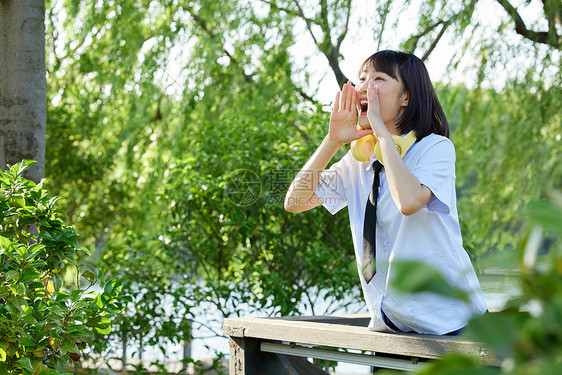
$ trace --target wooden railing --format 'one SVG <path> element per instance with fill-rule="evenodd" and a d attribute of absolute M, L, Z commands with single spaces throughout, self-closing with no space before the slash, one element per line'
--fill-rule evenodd
<path fill-rule="evenodd" d="M 500 359 L 490 354 L 482 344 L 454 336 L 438 336 L 414 334 L 370 332 L 367 328 L 369 321 L 369 315 L 343 315 L 337 316 L 292 317 L 270 318 L 229 318 L 224 321 L 223 332 L 230 337 L 230 375 L 289 374 L 327 374 L 306 359 L 311 358 L 352 363 L 380 368 L 386 368 L 407 371 L 414 370 L 427 360 L 438 358 L 448 352 L 456 351 L 481 357 L 484 363 L 493 366 L 500 366 Z"/>

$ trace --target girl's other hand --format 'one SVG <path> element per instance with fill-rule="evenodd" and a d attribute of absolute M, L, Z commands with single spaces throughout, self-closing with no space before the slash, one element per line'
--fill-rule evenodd
<path fill-rule="evenodd" d="M 367 116 L 370 123 L 375 136 L 377 138 L 377 134 L 381 134 L 381 132 L 388 131 L 382 119 L 380 111 L 380 107 L 378 93 L 378 88 L 372 79 L 368 81 L 367 90 L 368 105 Z"/>
<path fill-rule="evenodd" d="M 357 93 L 351 82 L 347 82 L 343 87 L 342 91 L 337 93 L 334 103 L 334 107 L 330 119 L 328 137 L 332 140 L 342 144 L 349 143 L 368 134 L 372 133 L 372 129 L 363 129 L 359 130 L 356 125 L 357 121 Z"/>

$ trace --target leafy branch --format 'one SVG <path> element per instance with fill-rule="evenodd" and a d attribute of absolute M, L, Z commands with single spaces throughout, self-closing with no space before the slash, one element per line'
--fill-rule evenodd
<path fill-rule="evenodd" d="M 348 32 L 351 13 L 352 0 L 345 0 L 343 5 L 345 10 L 345 17 L 344 26 L 333 42 L 331 34 L 333 30 L 329 20 L 330 16 L 327 0 L 320 0 L 320 12 L 313 18 L 306 17 L 301 6 L 297 0 L 292 0 L 296 9 L 281 6 L 274 0 L 263 0 L 261 1 L 273 7 L 290 15 L 300 18 L 305 22 L 308 32 L 317 48 L 326 58 L 331 68 L 340 87 L 349 80 L 342 71 L 339 63 L 341 46 Z M 313 26 L 318 26 L 322 33 L 321 38 L 317 38 L 313 30 Z"/>
<path fill-rule="evenodd" d="M 548 24 L 548 31 L 536 31 L 528 28 L 518 11 L 508 0 L 497 0 L 500 5 L 504 8 L 514 22 L 515 24 L 515 31 L 525 38 L 535 42 L 548 45 L 560 50 L 562 42 L 562 36 L 558 34 L 556 25 L 562 26 L 560 14 L 562 7 L 559 2 L 546 0 L 542 1 L 544 10 Z"/>

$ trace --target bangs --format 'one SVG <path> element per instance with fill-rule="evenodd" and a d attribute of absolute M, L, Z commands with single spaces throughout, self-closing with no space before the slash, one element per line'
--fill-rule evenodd
<path fill-rule="evenodd" d="M 384 50 L 376 53 L 370 56 L 361 66 L 359 70 L 359 75 L 370 68 L 374 69 L 375 71 L 382 72 L 386 74 L 395 79 L 397 79 L 397 73 L 399 69 L 400 62 L 399 61 L 399 54 L 395 51 L 388 50 Z"/>

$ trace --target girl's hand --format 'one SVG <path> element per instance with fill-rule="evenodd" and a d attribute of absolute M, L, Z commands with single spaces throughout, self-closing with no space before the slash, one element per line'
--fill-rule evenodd
<path fill-rule="evenodd" d="M 367 91 L 368 105 L 367 116 L 371 125 L 371 127 L 376 138 L 378 139 L 380 135 L 387 133 L 389 132 L 385 125 L 382 119 L 380 111 L 379 99 L 378 92 L 378 88 L 372 79 L 368 81 Z"/>
<path fill-rule="evenodd" d="M 337 92 L 332 113 L 330 117 L 328 138 L 334 141 L 342 144 L 349 143 L 368 134 L 372 133 L 372 129 L 365 129 L 359 130 L 356 125 L 357 121 L 357 108 L 356 104 L 357 100 L 357 92 L 351 83 L 347 82 L 343 87 L 342 92 Z"/>

